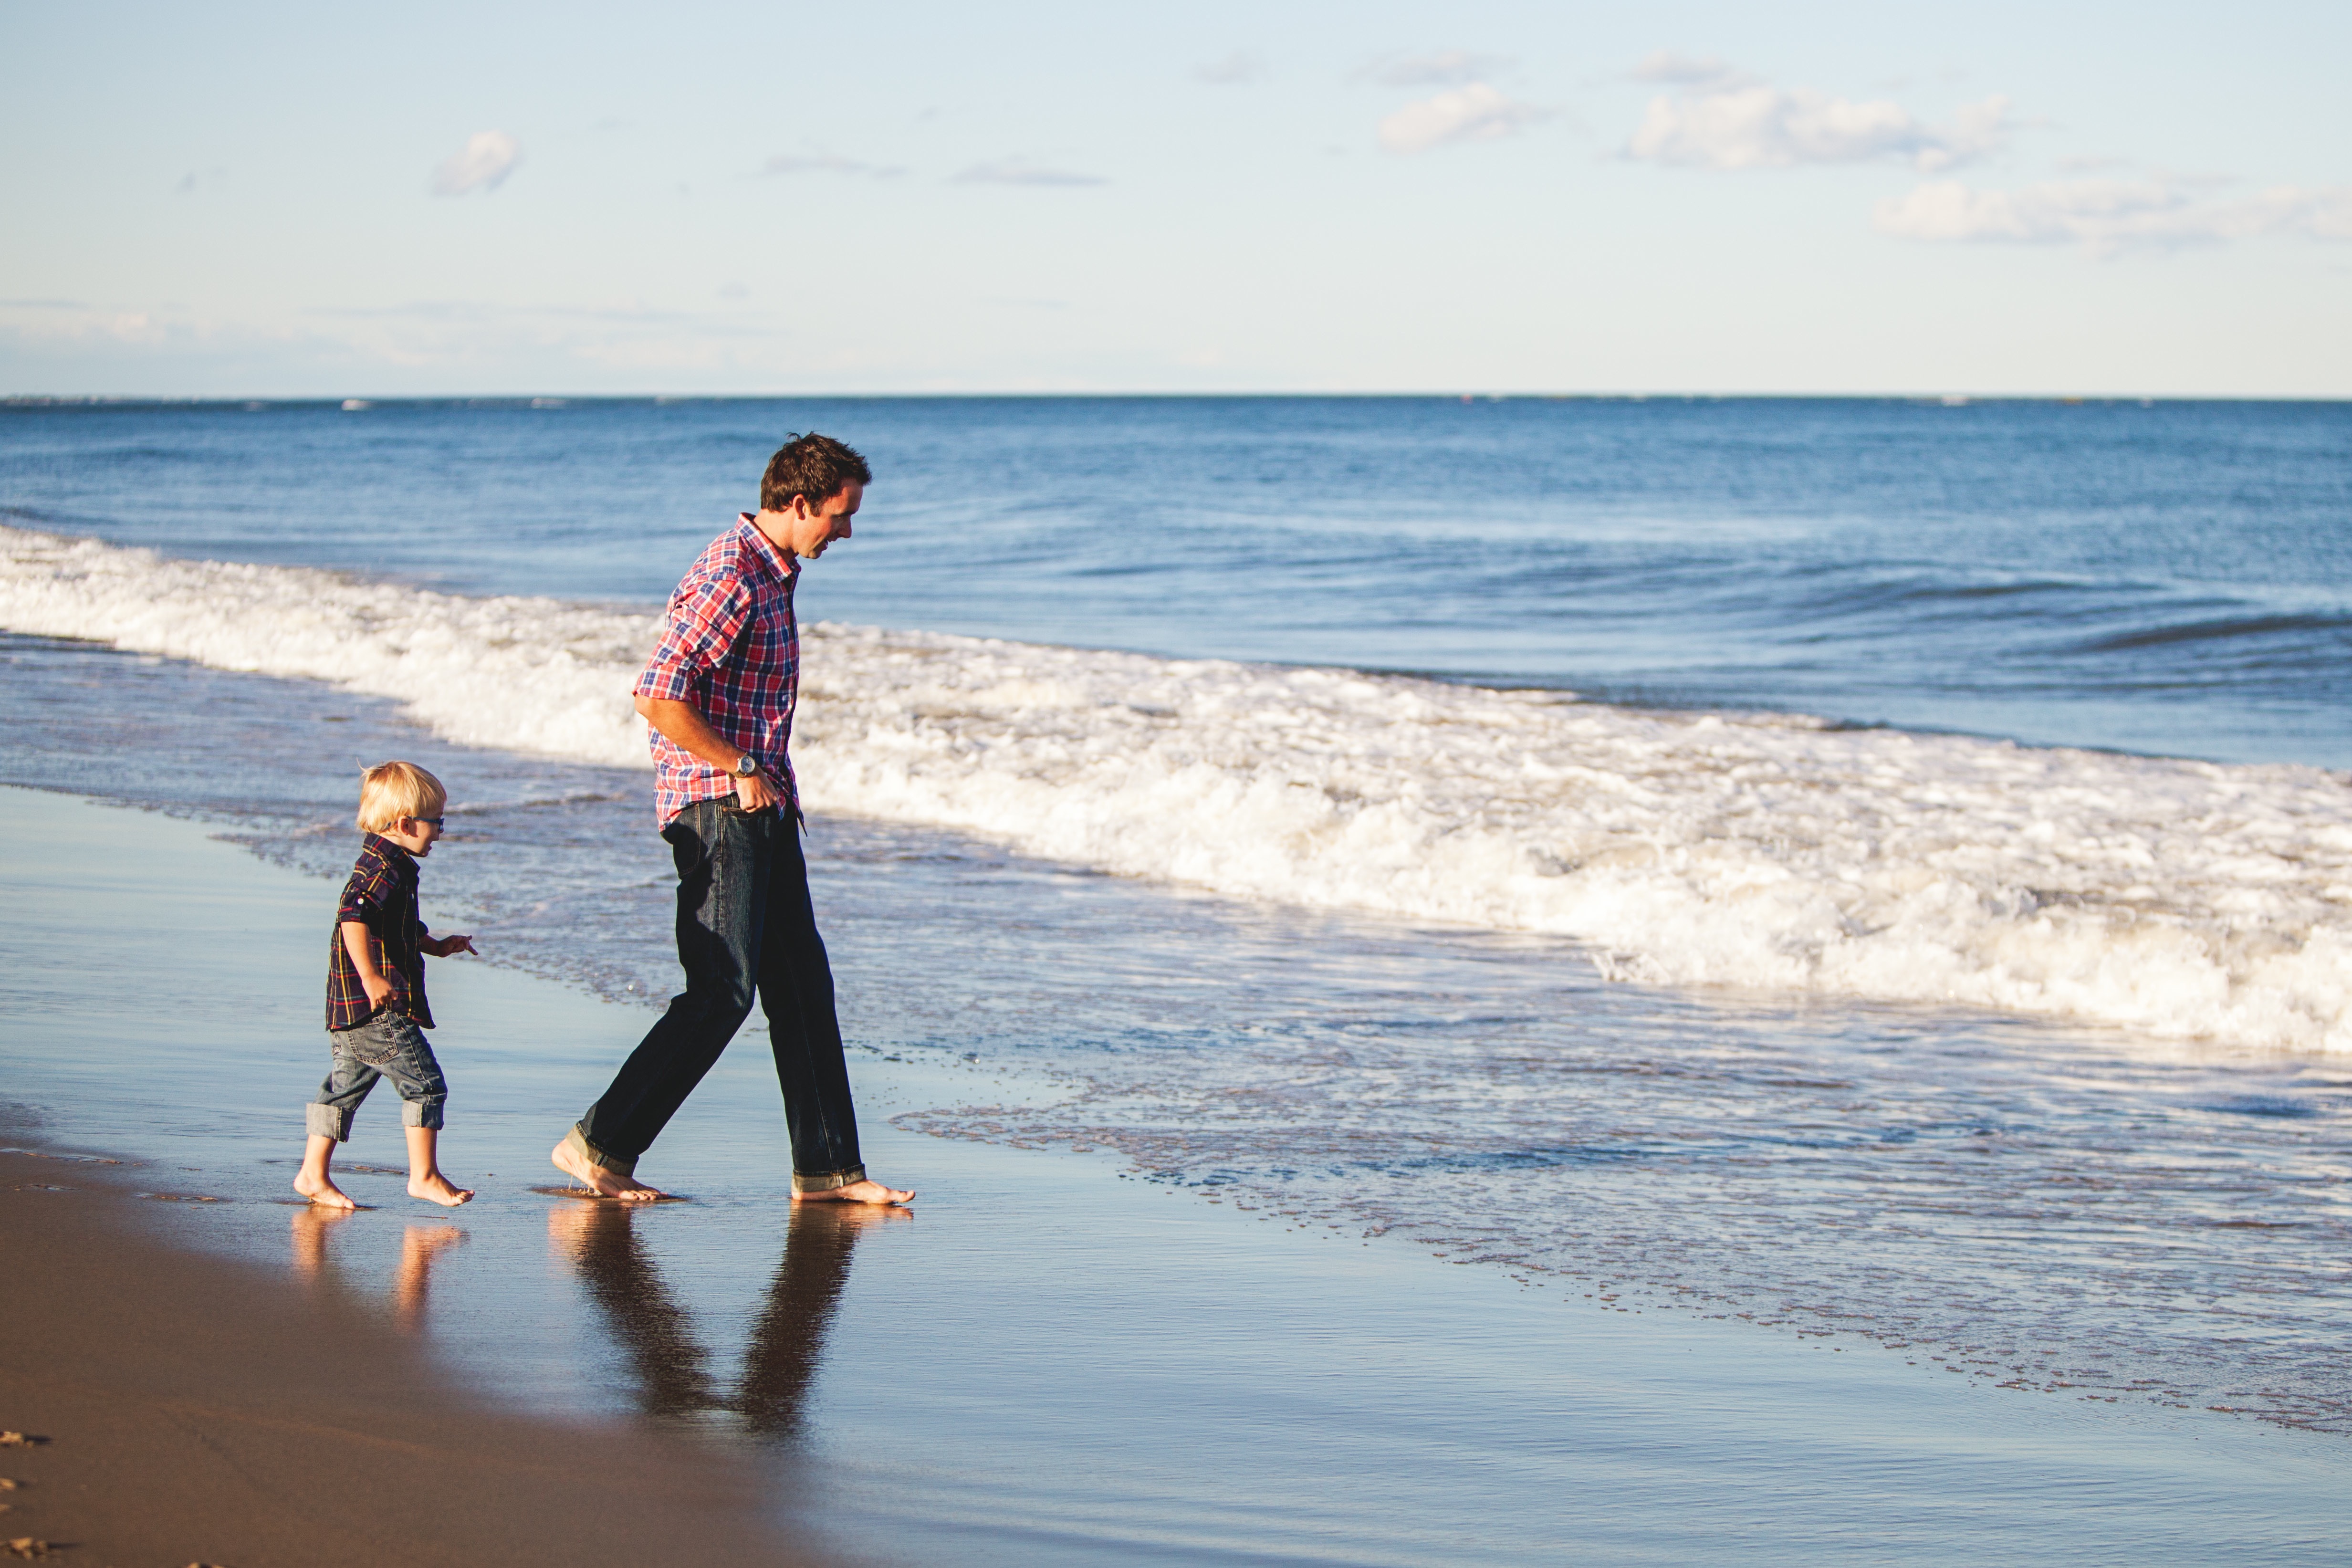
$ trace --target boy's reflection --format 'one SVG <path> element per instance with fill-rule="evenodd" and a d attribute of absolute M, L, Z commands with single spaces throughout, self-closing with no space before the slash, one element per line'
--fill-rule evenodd
<path fill-rule="evenodd" d="M 397 1323 L 410 1333 L 423 1332 L 429 1299 L 433 1265 L 442 1252 L 467 1240 L 467 1232 L 455 1225 L 411 1223 L 404 1227 L 401 1258 L 394 1277 L 392 1293 Z M 292 1217 L 292 1262 L 296 1274 L 318 1288 L 342 1292 L 344 1286 L 333 1265 L 329 1241 L 337 1227 L 352 1218 L 352 1211 L 311 1205 L 295 1209 Z"/>
<path fill-rule="evenodd" d="M 752 1436 L 779 1442 L 794 1441 L 802 1434 L 806 1396 L 821 1363 L 824 1342 L 849 1270 L 851 1252 L 866 1226 L 912 1219 L 907 1209 L 866 1205 L 804 1204 L 793 1205 L 784 1250 L 771 1284 L 767 1306 L 751 1338 L 739 1384 L 731 1398 L 713 1384 L 709 1372 L 709 1352 L 694 1338 L 690 1316 L 670 1293 L 634 1227 L 641 1219 L 634 1205 L 566 1204 L 550 1211 L 550 1245 L 572 1264 L 636 1369 L 641 1408 L 653 1418 L 688 1417 L 713 1412 L 732 1412 Z"/>

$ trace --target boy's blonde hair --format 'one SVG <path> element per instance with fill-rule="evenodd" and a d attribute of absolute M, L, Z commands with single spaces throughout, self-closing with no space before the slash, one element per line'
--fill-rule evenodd
<path fill-rule="evenodd" d="M 362 832 L 382 833 L 404 818 L 440 815 L 446 799 L 445 787 L 434 774 L 413 763 L 395 759 L 363 770 L 357 825 Z"/>

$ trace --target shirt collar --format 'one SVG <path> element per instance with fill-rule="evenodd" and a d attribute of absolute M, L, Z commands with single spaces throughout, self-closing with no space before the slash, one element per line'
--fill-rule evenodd
<path fill-rule="evenodd" d="M 407 850 L 382 836 L 372 832 L 363 836 L 363 853 L 373 853 L 395 870 L 405 872 L 415 870 L 415 861 Z"/>
<path fill-rule="evenodd" d="M 793 580 L 800 569 L 797 557 L 774 544 L 757 526 L 754 513 L 739 513 L 738 533 L 747 542 L 757 557 L 766 563 L 770 570 L 788 583 Z"/>

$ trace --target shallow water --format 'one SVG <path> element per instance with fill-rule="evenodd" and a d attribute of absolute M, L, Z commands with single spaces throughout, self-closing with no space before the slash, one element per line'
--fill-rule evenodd
<path fill-rule="evenodd" d="M 1436 1262 L 1418 1248 L 1125 1178 L 1109 1159 L 981 1146 L 894 1129 L 890 1116 L 1027 1081 L 943 1053 L 857 1052 L 852 1062 L 875 1165 L 927 1189 L 912 1215 L 791 1213 L 763 1052 L 732 1052 L 659 1146 L 660 1170 L 694 1201 L 635 1214 L 535 1193 L 551 1133 L 625 1046 L 644 1013 L 463 960 L 437 965 L 438 1046 L 454 1084 L 448 1164 L 483 1196 L 449 1213 L 402 1199 L 394 1109 L 371 1102 L 342 1168 L 366 1210 L 341 1220 L 279 1200 L 299 1142 L 293 1109 L 320 1068 L 308 961 L 324 885 L 256 864 L 184 823 L 8 790 L 0 815 L 15 842 L 0 930 L 0 1054 L 10 1098 L 37 1107 L 50 1139 L 146 1162 L 110 1173 L 152 1194 L 165 1233 L 289 1269 L 289 1285 L 373 1300 L 487 1393 L 542 1412 L 653 1421 L 769 1454 L 786 1525 L 878 1562 L 1549 1563 L 1694 1562 L 1737 1549 L 1753 1561 L 2331 1562 L 2348 1525 L 2340 1439 L 2088 1389 L 2024 1394 L 1850 1339 L 1842 1345 L 1655 1310 Z M 58 1184 L 89 1180 L 89 1168 L 59 1161 Z M 219 951 L 185 940 L 197 918 Z"/>
<path fill-rule="evenodd" d="M 2331 1059 L 2202 1051 L 1963 1011 L 1832 1005 L 1608 983 L 1585 949 L 1555 940 L 1291 910 L 1078 872 L 940 831 L 820 816 L 808 841 L 814 893 L 840 978 L 848 1036 L 877 1053 L 1013 1072 L 1008 1087 L 904 1109 L 907 1128 L 1020 1146 L 1117 1150 L 1150 1177 L 1354 1232 L 1408 1236 L 1444 1256 L 1595 1294 L 1866 1339 L 2057 1396 L 2083 1387 L 2336 1429 L 2352 1425 L 2352 1384 L 2340 1368 L 2352 1212 L 2352 1075 Z M 660 999 L 676 984 L 666 850 L 643 825 L 642 775 L 445 746 L 404 725 L 386 702 L 71 645 L 9 639 L 0 717 L 20 739 L 0 779 L 61 786 L 105 767 L 123 731 L 57 722 L 75 689 L 100 687 L 159 766 L 110 775 L 119 795 L 200 815 L 271 859 L 339 879 L 352 848 L 333 769 L 255 749 L 214 716 L 247 710 L 283 733 L 310 723 L 353 755 L 398 751 L 468 784 L 425 880 L 435 923 L 476 931 L 497 961 L 625 1000 Z"/>

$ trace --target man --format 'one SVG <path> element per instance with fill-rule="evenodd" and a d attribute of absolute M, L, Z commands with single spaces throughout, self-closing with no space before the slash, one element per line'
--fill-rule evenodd
<path fill-rule="evenodd" d="M 772 457 L 761 482 L 760 512 L 744 514 L 696 560 L 670 600 L 664 634 L 635 691 L 636 710 L 649 721 L 656 776 L 656 811 L 680 877 L 676 932 L 688 981 L 599 1099 L 551 1154 L 558 1167 L 605 1197 L 646 1202 L 665 1195 L 635 1179 L 635 1163 L 735 1035 L 757 994 L 766 1016 L 792 1143 L 793 1199 L 903 1205 L 916 1194 L 869 1180 L 862 1164 L 826 952 L 815 928 L 797 829 L 802 816 L 787 750 L 797 690 L 799 647 L 792 593 L 802 563 L 849 536 L 871 472 L 862 456 L 839 441 L 814 433 L 793 438 Z"/>

